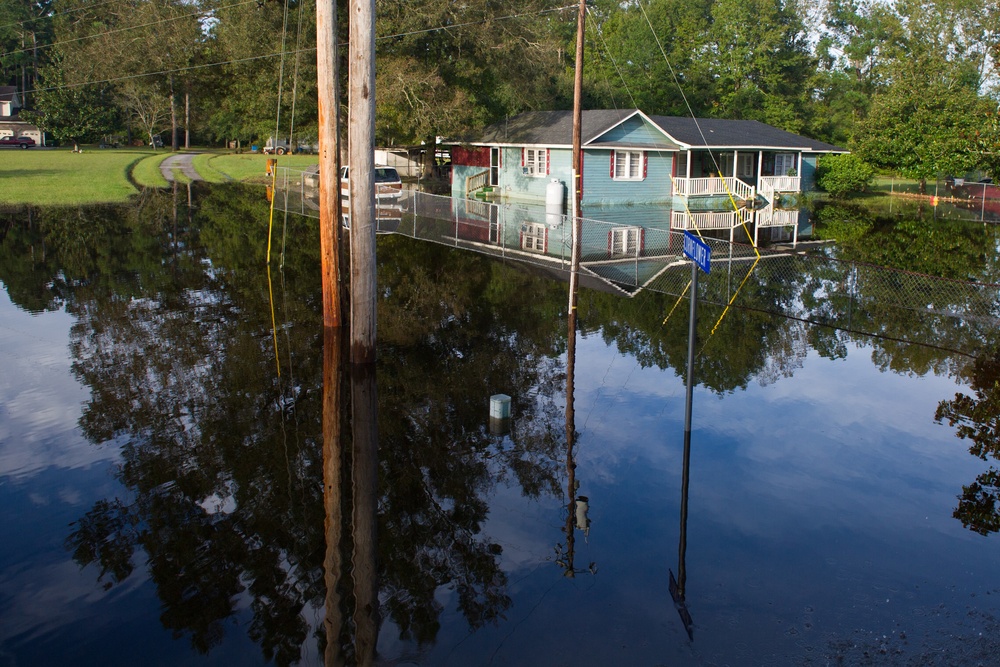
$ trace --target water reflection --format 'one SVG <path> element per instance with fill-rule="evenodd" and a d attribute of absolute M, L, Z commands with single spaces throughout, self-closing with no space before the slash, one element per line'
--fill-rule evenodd
<path fill-rule="evenodd" d="M 969 453 L 980 459 L 991 463 L 989 469 L 979 474 L 974 482 L 964 486 L 954 515 L 966 528 L 982 535 L 1000 531 L 1000 471 L 993 463 L 1000 458 L 1000 349 L 995 349 L 993 353 L 976 359 L 973 365 L 970 387 L 974 393 L 973 397 L 959 391 L 952 400 L 940 401 L 934 417 L 938 423 L 947 420 L 951 426 L 957 426 L 955 434 L 960 439 L 970 441 Z"/>
<path fill-rule="evenodd" d="M 609 347 L 655 384 L 616 403 L 602 446 L 579 448 L 580 436 L 594 438 L 597 419 L 579 428 L 575 403 L 581 365 L 588 398 L 608 371 L 604 355 L 577 356 L 578 334 L 565 328 L 565 286 L 480 257 L 394 237 L 379 238 L 381 366 L 366 374 L 336 371 L 337 346 L 320 327 L 318 235 L 310 222 L 289 218 L 287 258 L 275 281 L 273 322 L 263 259 L 266 216 L 253 191 L 192 189 L 190 204 L 182 189 L 148 196 L 132 208 L 4 214 L 0 278 L 15 304 L 34 313 L 64 308 L 75 318 L 70 340 L 74 376 L 90 391 L 78 426 L 92 449 L 122 451 L 116 478 L 124 490 L 87 499 L 66 536 L 69 553 L 111 598 L 149 578 L 154 618 L 196 653 L 222 652 L 241 623 L 262 660 L 282 665 L 304 662 L 318 646 L 330 665 L 376 661 L 376 647 L 397 641 L 419 663 L 440 644 L 503 643 L 505 635 L 560 608 L 530 615 L 559 571 L 576 577 L 553 598 L 593 585 L 578 601 L 607 625 L 624 609 L 618 587 L 650 588 L 650 580 L 621 567 L 622 554 L 661 525 L 648 516 L 651 499 L 676 498 L 668 476 L 651 467 L 657 485 L 646 486 L 646 449 L 623 431 L 663 413 L 671 376 L 686 364 L 686 320 L 666 317 L 676 299 L 652 292 L 631 300 L 592 291 L 581 295 L 580 331 L 595 349 Z M 698 336 L 706 344 L 697 368 L 701 388 L 718 396 L 719 412 L 817 362 L 870 351 L 877 368 L 903 374 L 965 378 L 967 356 L 780 319 L 754 308 L 788 298 L 800 284 L 834 284 L 837 279 L 774 263 L 759 266 L 760 281 L 739 297 L 746 309 L 730 314 L 713 334 L 714 316 L 700 317 Z M 941 410 L 939 420 L 958 414 L 984 444 L 972 453 L 996 458 L 989 447 L 995 358 L 974 371 L 973 396 Z M 736 557 L 724 568 L 707 568 L 690 582 L 678 567 L 678 589 L 698 597 L 699 636 L 720 637 L 720 605 L 703 588 L 742 573 L 745 564 Z M 968 506 L 969 528 L 995 530 L 996 477 L 982 476 Z M 511 396 L 517 418 L 509 433 L 487 426 L 483 398 L 497 392 Z M 504 533 L 497 516 L 526 531 L 537 522 L 544 586 L 531 583 L 530 539 Z M 874 320 L 888 297 L 857 285 L 852 314 Z M 722 482 L 693 488 L 692 512 L 707 506 L 705 492 L 732 504 Z M 581 577 L 597 567 L 579 556 L 585 539 L 599 537 L 602 577 Z M 718 436 L 715 457 L 746 466 L 729 438 Z M 944 318 L 930 335 L 981 337 Z M 702 535 L 689 546 L 700 562 L 715 542 Z M 558 568 L 551 568 L 552 541 L 562 530 Z M 616 513 L 588 535 L 594 512 Z M 827 509 L 820 522 L 861 523 L 855 515 L 833 519 Z M 636 613 L 655 615 L 664 606 L 661 589 L 656 602 Z M 636 470 L 616 467 L 618 455 L 637 458 Z M 546 645 L 541 639 L 513 653 L 521 657 Z M 685 561 L 687 525 L 683 517 L 679 560 Z M 810 455 L 820 460 L 840 431 Z M 777 431 L 786 415 L 772 416 L 767 429 Z M 657 558 L 637 554 L 640 569 Z M 275 372 L 275 338 L 283 371 Z M 771 445 L 791 447 L 787 433 Z M 862 575 L 859 585 L 883 585 Z M 735 527 L 753 532 L 748 519 Z"/>

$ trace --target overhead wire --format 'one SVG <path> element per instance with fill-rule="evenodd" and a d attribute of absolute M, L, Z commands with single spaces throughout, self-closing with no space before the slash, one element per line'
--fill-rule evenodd
<path fill-rule="evenodd" d="M 288 0 L 284 0 L 283 5 L 282 35 L 281 38 L 281 53 L 277 86 L 277 93 L 276 116 L 275 131 L 272 144 L 273 150 L 277 153 L 278 144 L 280 133 L 280 121 L 281 101 L 283 89 L 283 79 L 286 45 L 287 29 L 288 7 Z"/>
<path fill-rule="evenodd" d="M 104 0 L 106 1 L 57 12 L 52 12 L 48 14 L 19 21 L 15 21 L 5 24 L 0 24 L 0 29 L 16 26 L 25 26 L 30 23 L 48 20 L 61 17 L 65 15 L 87 10 L 113 3 L 119 0 Z"/>
<path fill-rule="evenodd" d="M 47 49 L 90 39 L 94 39 L 123 32 L 158 26 L 167 23 L 194 17 L 209 15 L 222 9 L 228 9 L 249 4 L 256 4 L 258 0 L 244 0 L 233 4 L 211 9 L 176 15 L 147 23 L 114 28 L 81 36 L 3 53 L 0 53 L 0 58 L 23 53 L 33 52 L 39 49 Z"/>
<path fill-rule="evenodd" d="M 22 92 L 26 93 L 34 93 L 96 85 L 115 83 L 122 81 L 232 65 L 278 57 L 288 54 L 303 54 L 316 52 L 316 47 L 309 47 L 288 51 L 283 51 L 240 58 L 233 58 L 211 62 L 164 69 L 153 71 L 65 84 L 56 86 L 38 87 Z M 561 7 L 479 20 L 400 33 L 395 33 L 376 37 L 376 42 L 432 32 L 452 30 L 456 28 L 480 25 L 493 21 L 513 20 L 533 16 L 539 16 L 575 8 L 575 6 Z M 245 1 L 223 7 L 230 8 L 248 4 L 256 4 L 259 0 L 245 0 Z M 47 45 L 47 47 L 64 44 L 86 38 L 82 37 Z M 343 49 L 349 47 L 349 42 L 343 40 L 339 45 Z M 21 51 L 0 54 L 0 57 L 22 52 Z M 136 29 L 141 26 L 134 26 L 120 30 Z M 92 37 L 109 33 L 96 33 Z"/>

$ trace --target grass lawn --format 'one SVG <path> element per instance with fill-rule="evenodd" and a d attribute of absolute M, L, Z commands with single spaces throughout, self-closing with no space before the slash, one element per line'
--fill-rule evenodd
<path fill-rule="evenodd" d="M 74 153 L 68 149 L 38 149 L 20 150 L 8 149 L 0 163 L 0 203 L 13 204 L 75 205 L 91 203 L 124 201 L 137 190 L 127 180 L 128 168 L 153 153 L 141 149 L 127 150 L 86 150 L 82 153 Z"/>
<path fill-rule="evenodd" d="M 160 173 L 160 163 L 172 154 L 167 150 L 154 151 L 148 148 L 104 149 L 84 147 L 84 153 L 74 153 L 67 148 L 17 150 L 7 148 L 5 158 L 0 161 L 0 204 L 27 204 L 52 206 L 123 202 L 138 191 L 127 179 L 130 172 L 134 181 L 143 187 L 165 187 L 169 184 Z M 235 154 L 208 152 L 194 156 L 194 167 L 207 182 L 218 183 L 234 181 L 268 183 L 269 179 L 265 173 L 267 156 L 259 154 Z M 302 170 L 318 162 L 317 155 L 278 156 L 278 166 Z"/>
<path fill-rule="evenodd" d="M 207 166 L 211 172 L 221 175 L 223 180 L 266 183 L 270 182 L 266 174 L 266 161 L 268 157 L 262 154 L 220 154 L 200 157 L 207 157 Z M 278 168 L 285 167 L 291 169 L 305 169 L 310 166 L 318 163 L 318 156 L 312 155 L 287 155 L 276 157 Z M 209 175 L 202 171 L 200 163 L 196 160 L 195 165 L 201 175 L 208 180 L 215 182 Z"/>

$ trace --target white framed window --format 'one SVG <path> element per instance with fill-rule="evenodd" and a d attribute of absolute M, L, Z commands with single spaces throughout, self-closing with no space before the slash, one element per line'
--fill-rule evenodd
<path fill-rule="evenodd" d="M 540 253 L 546 252 L 547 248 L 547 242 L 548 230 L 546 226 L 538 223 L 524 223 L 521 229 L 521 248 L 525 250 Z"/>
<path fill-rule="evenodd" d="M 796 169 L 796 155 L 792 153 L 779 153 L 775 155 L 775 165 L 774 176 L 786 176 L 790 170 Z"/>
<path fill-rule="evenodd" d="M 612 229 L 609 233 L 609 254 L 612 256 L 627 256 L 632 257 L 640 255 L 643 248 L 644 238 L 643 229 L 640 227 L 618 227 Z"/>
<path fill-rule="evenodd" d="M 623 151 L 617 150 L 612 152 L 611 174 L 612 180 L 644 180 L 646 173 L 646 165 L 645 154 L 641 151 Z"/>
<path fill-rule="evenodd" d="M 532 177 L 543 177 L 547 175 L 549 170 L 549 159 L 548 150 L 543 148 L 524 148 L 522 151 L 522 166 L 523 174 Z"/>

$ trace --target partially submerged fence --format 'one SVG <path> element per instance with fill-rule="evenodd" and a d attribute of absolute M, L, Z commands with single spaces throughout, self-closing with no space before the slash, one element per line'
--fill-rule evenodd
<path fill-rule="evenodd" d="M 727 238 L 704 238 L 712 249 L 712 272 L 699 281 L 699 299 L 709 303 L 770 313 L 855 333 L 939 347 L 972 355 L 994 340 L 1000 317 L 1000 284 L 952 280 L 867 264 L 841 261 L 829 255 L 829 246 L 816 245 L 808 252 L 779 243 L 760 250 L 748 244 L 732 243 Z M 377 232 L 399 234 L 569 274 L 573 223 L 569 217 L 544 212 L 544 208 L 443 197 L 406 189 L 398 198 L 380 199 L 376 207 Z M 670 211 L 657 209 L 609 209 L 605 220 L 584 219 L 581 240 L 582 270 L 592 284 L 632 296 L 644 290 L 679 296 L 685 294 L 690 277 L 690 263 L 683 255 L 683 231 L 672 229 Z M 280 170 L 275 202 L 276 209 L 318 218 L 318 197 L 293 170 Z M 773 238 L 792 237 L 788 230 L 775 229 Z"/>

